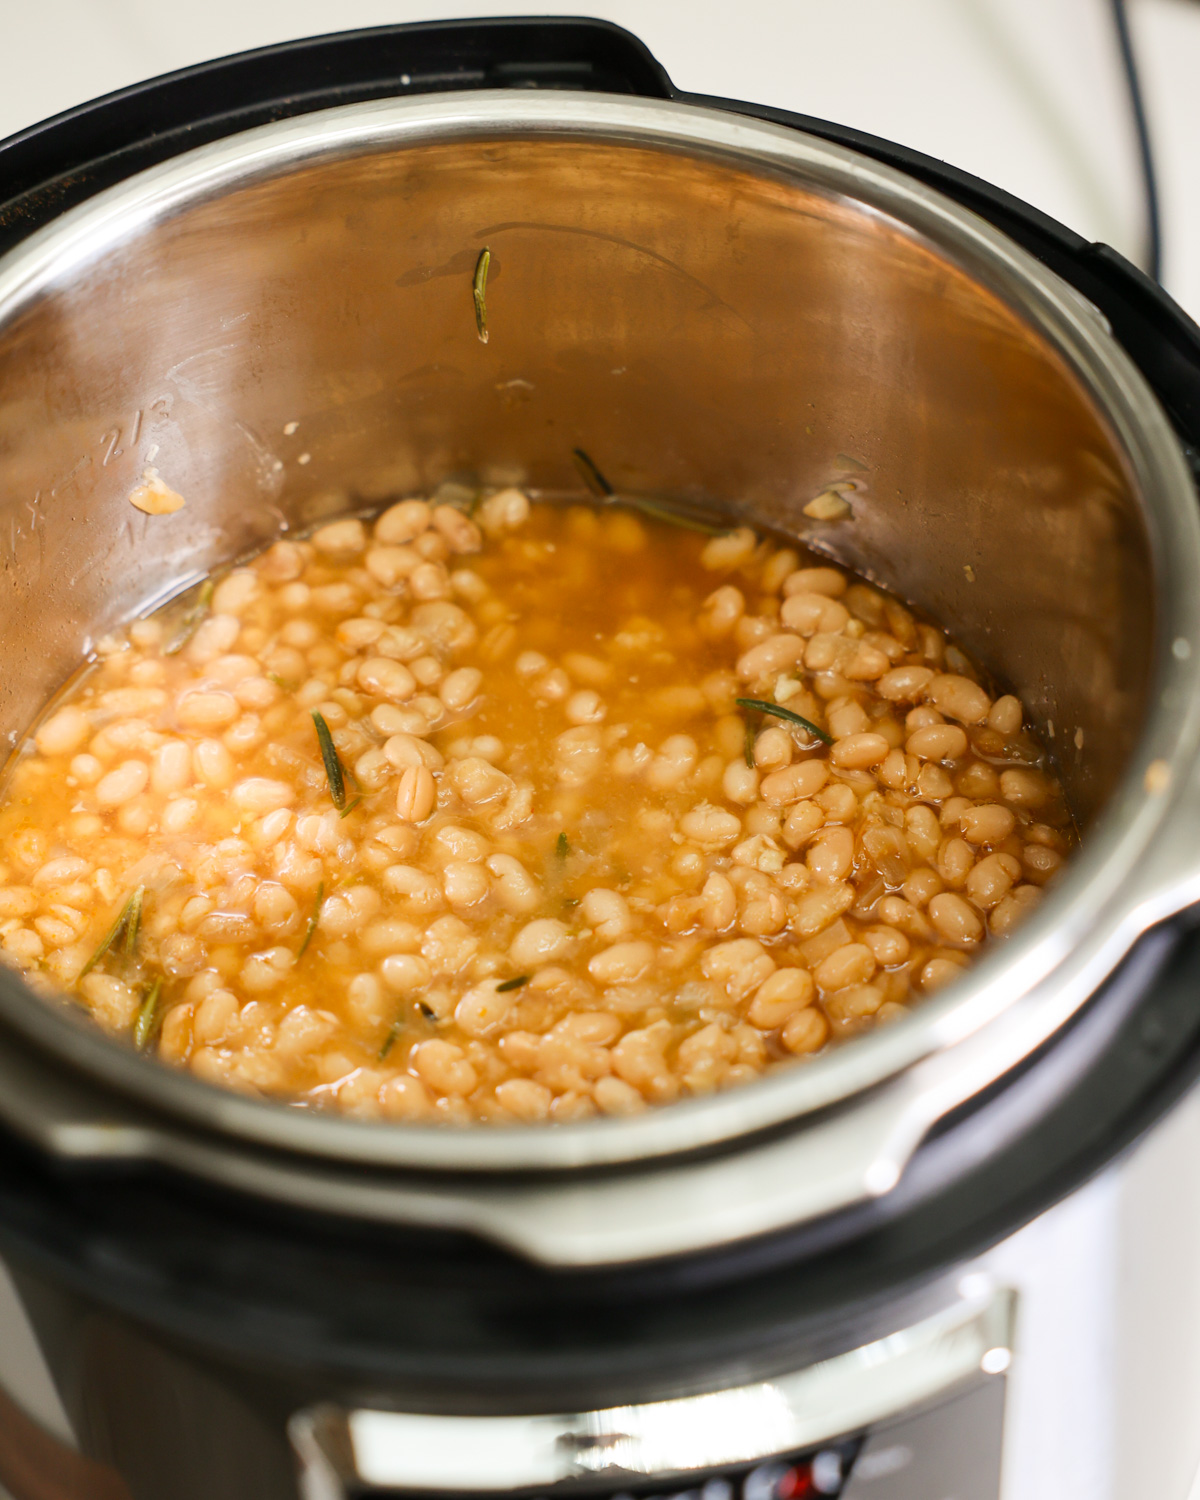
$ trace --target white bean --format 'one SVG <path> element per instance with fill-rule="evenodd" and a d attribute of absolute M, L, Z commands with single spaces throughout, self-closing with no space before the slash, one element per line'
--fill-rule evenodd
<path fill-rule="evenodd" d="M 604 984 L 617 984 L 630 983 L 642 977 L 653 964 L 656 951 L 651 943 L 643 941 L 632 941 L 615 944 L 592 958 L 588 965 L 588 971 L 597 982 Z"/>
<path fill-rule="evenodd" d="M 35 735 L 35 743 L 39 752 L 46 756 L 69 755 L 77 751 L 86 743 L 90 730 L 89 720 L 81 708 L 76 705 L 66 705 L 40 726 Z"/>
<path fill-rule="evenodd" d="M 517 932 L 509 947 L 510 958 L 519 970 L 531 969 L 564 957 L 572 950 L 573 940 L 565 924 L 554 918 L 541 918 L 527 924 Z"/>
<path fill-rule="evenodd" d="M 149 782 L 149 770 L 145 762 L 138 760 L 127 760 L 100 779 L 95 790 L 96 803 L 102 808 L 118 808 L 144 791 Z"/>

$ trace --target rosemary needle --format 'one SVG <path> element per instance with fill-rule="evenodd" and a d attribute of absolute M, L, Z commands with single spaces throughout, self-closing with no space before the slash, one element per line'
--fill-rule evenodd
<path fill-rule="evenodd" d="M 378 1061 L 385 1061 L 401 1030 L 401 1023 L 398 1021 L 393 1023 L 378 1053 Z"/>
<path fill-rule="evenodd" d="M 116 941 L 125 933 L 135 906 L 139 916 L 145 887 L 139 887 L 131 893 L 112 926 L 80 973 L 80 980 L 91 972 Z M 132 944 L 128 944 L 126 952 L 132 951 Z M 133 940 L 136 942 L 136 929 Z"/>
<path fill-rule="evenodd" d="M 762 700 L 743 698 L 738 698 L 734 701 L 740 707 L 752 709 L 777 717 L 788 722 L 797 724 L 826 745 L 833 745 L 833 738 L 807 719 L 779 705 Z"/>
<path fill-rule="evenodd" d="M 560 832 L 556 842 L 556 854 L 558 858 L 563 859 L 567 858 L 571 851 L 569 841 L 565 832 Z"/>
<path fill-rule="evenodd" d="M 620 499 L 621 503 L 629 506 L 656 520 L 682 529 L 689 530 L 712 536 L 727 534 L 729 527 L 715 525 L 709 522 L 684 514 L 669 507 L 639 496 L 621 495 Z"/>
<path fill-rule="evenodd" d="M 477 332 L 479 340 L 486 344 L 489 339 L 486 309 L 486 287 L 491 256 L 489 247 L 484 246 L 476 262 L 473 279 L 473 294 Z"/>
<path fill-rule="evenodd" d="M 138 887 L 132 896 L 123 938 L 123 950 L 126 957 L 131 957 L 135 954 L 138 940 L 144 895 L 144 887 Z"/>
<path fill-rule="evenodd" d="M 134 1046 L 140 1051 L 145 1049 L 154 1034 L 158 1019 L 158 1006 L 163 982 L 162 975 L 155 977 L 137 1014 L 133 1032 Z"/>
<path fill-rule="evenodd" d="M 598 498 L 631 508 L 666 524 L 712 536 L 725 534 L 729 528 L 683 513 L 672 507 L 645 496 L 618 494 L 588 453 L 581 448 L 573 448 L 572 457 L 588 489 Z"/>
<path fill-rule="evenodd" d="M 517 989 L 527 984 L 532 976 L 529 975 L 522 975 L 511 978 L 496 986 L 496 993 L 506 993 Z"/>
<path fill-rule="evenodd" d="M 362 803 L 363 799 L 360 795 L 351 803 L 346 806 L 339 814 L 340 819 L 344 819 Z"/>
<path fill-rule="evenodd" d="M 337 810 L 342 811 L 346 806 L 346 798 L 343 768 L 326 721 L 319 711 L 313 710 L 311 714 L 315 727 L 333 804 Z"/>
<path fill-rule="evenodd" d="M 581 448 L 572 449 L 572 455 L 587 487 L 599 498 L 608 498 L 614 495 L 614 489 L 588 454 Z"/>
<path fill-rule="evenodd" d="M 320 882 L 318 889 L 314 909 L 309 921 L 303 941 L 297 955 L 297 961 L 304 955 L 312 939 L 317 927 L 324 898 L 324 883 Z"/>
<path fill-rule="evenodd" d="M 207 579 L 201 587 L 196 604 L 186 612 L 175 635 L 163 649 L 163 654 L 168 656 L 176 654 L 183 649 L 209 611 L 215 585 L 213 579 Z"/>
<path fill-rule="evenodd" d="M 745 723 L 744 744 L 744 757 L 746 765 L 751 770 L 755 769 L 755 753 L 756 729 L 748 718 Z"/>

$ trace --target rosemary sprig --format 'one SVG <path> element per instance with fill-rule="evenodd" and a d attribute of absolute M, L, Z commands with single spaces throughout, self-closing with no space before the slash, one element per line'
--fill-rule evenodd
<path fill-rule="evenodd" d="M 711 536 L 724 535 L 729 531 L 728 527 L 715 525 L 695 517 L 689 516 L 657 502 L 641 496 L 621 495 L 619 499 L 621 503 L 642 512 L 649 517 L 669 525 Z"/>
<path fill-rule="evenodd" d="M 589 490 L 599 498 L 610 498 L 615 493 L 611 485 L 588 454 L 581 447 L 572 449 L 572 455 L 577 467 Z"/>
<path fill-rule="evenodd" d="M 163 982 L 162 975 L 155 977 L 137 1014 L 133 1031 L 133 1042 L 138 1051 L 144 1050 L 152 1038 L 159 1020 L 158 1008 Z"/>
<path fill-rule="evenodd" d="M 485 246 L 481 251 L 476 263 L 473 279 L 473 294 L 478 340 L 486 344 L 489 339 L 486 308 L 486 287 L 491 257 L 490 248 Z"/>
<path fill-rule="evenodd" d="M 557 839 L 555 849 L 556 854 L 559 859 L 566 859 L 572 850 L 569 841 L 565 832 L 560 832 Z"/>
<path fill-rule="evenodd" d="M 402 1027 L 400 1021 L 396 1021 L 392 1025 L 378 1053 L 378 1060 L 384 1062 L 398 1037 Z"/>
<path fill-rule="evenodd" d="M 309 920 L 304 938 L 297 954 L 297 961 L 302 958 L 311 942 L 317 927 L 324 899 L 324 885 L 323 880 L 319 885 L 312 915 Z"/>
<path fill-rule="evenodd" d="M 779 718 L 788 722 L 797 724 L 826 745 L 833 745 L 833 738 L 808 720 L 790 710 L 778 705 L 764 700 L 737 698 L 735 701 L 738 706 L 759 711 Z"/>
<path fill-rule="evenodd" d="M 125 936 L 125 952 L 130 955 L 134 950 L 145 887 L 139 886 L 129 896 L 112 926 L 79 974 L 80 980 L 91 972 L 119 938 Z M 137 915 L 133 922 L 133 934 L 131 940 L 128 933 L 135 910 Z"/>
<path fill-rule="evenodd" d="M 646 496 L 617 493 L 606 477 L 586 451 L 581 448 L 573 448 L 572 457 L 587 487 L 595 497 L 628 507 L 666 524 L 712 536 L 725 534 L 729 528 L 686 514 L 664 503 Z"/>
<path fill-rule="evenodd" d="M 495 992 L 499 994 L 513 991 L 527 984 L 532 976 L 529 975 L 522 975 L 511 978 L 497 985 Z"/>
<path fill-rule="evenodd" d="M 334 807 L 340 811 L 345 810 L 346 802 L 344 772 L 327 723 L 319 711 L 313 710 L 311 715 L 314 723 Z"/>
<path fill-rule="evenodd" d="M 123 937 L 123 951 L 126 957 L 130 958 L 136 953 L 144 896 L 144 887 L 138 887 L 131 899 L 129 914 Z"/>
<path fill-rule="evenodd" d="M 163 654 L 168 656 L 176 654 L 183 649 L 209 611 L 215 586 L 214 582 L 211 578 L 205 580 L 201 588 L 195 605 L 184 614 L 177 632 L 163 649 Z"/>

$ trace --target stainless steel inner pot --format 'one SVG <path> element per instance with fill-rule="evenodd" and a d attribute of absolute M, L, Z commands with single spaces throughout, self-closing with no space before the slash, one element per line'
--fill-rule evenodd
<path fill-rule="evenodd" d="M 667 1158 L 854 1101 L 758 1150 L 761 1175 L 730 1165 L 718 1228 L 711 1175 L 655 1207 L 658 1251 L 676 1245 L 689 1214 L 730 1238 L 890 1189 L 928 1125 L 1032 1050 L 1073 1014 L 1146 928 L 1200 895 L 1200 848 L 1191 832 L 1200 713 L 1200 524 L 1180 447 L 1149 389 L 1092 305 L 984 221 L 902 175 L 811 136 L 709 109 L 588 94 L 478 93 L 348 105 L 259 128 L 175 158 L 69 212 L 0 260 L 1 727 L 12 747 L 97 638 L 219 565 L 341 509 L 370 507 L 462 474 L 560 495 L 580 488 L 570 450 L 583 446 L 619 488 L 701 500 L 797 537 L 929 611 L 1025 700 L 1054 750 L 1086 836 L 1081 854 L 1022 931 L 902 1023 L 736 1091 L 637 1117 L 545 1129 L 446 1129 L 360 1123 L 234 1096 L 147 1061 L 102 1037 L 76 1009 L 39 1001 L 7 970 L 0 979 L 0 1020 L 25 1043 L 0 1053 L 0 1116 L 44 1144 L 73 1156 L 151 1156 L 263 1191 L 392 1218 L 448 1217 L 528 1247 L 533 1201 L 556 1218 L 560 1258 L 582 1225 L 605 1214 L 602 1187 L 527 1185 L 504 1196 L 494 1175 L 447 1183 L 369 1167 L 501 1172 Z M 178 515 L 147 518 L 126 499 L 148 465 L 188 498 Z M 809 521 L 803 505 L 834 481 L 854 480 L 849 519 Z M 487 345 L 475 336 L 470 277 L 482 246 L 491 247 Z"/>

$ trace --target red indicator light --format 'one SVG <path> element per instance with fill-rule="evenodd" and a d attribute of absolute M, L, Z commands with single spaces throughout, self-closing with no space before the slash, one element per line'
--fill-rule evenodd
<path fill-rule="evenodd" d="M 806 1500 L 814 1494 L 810 1466 L 806 1464 L 802 1466 L 794 1466 L 788 1469 L 778 1482 L 776 1489 L 777 1500 Z"/>

